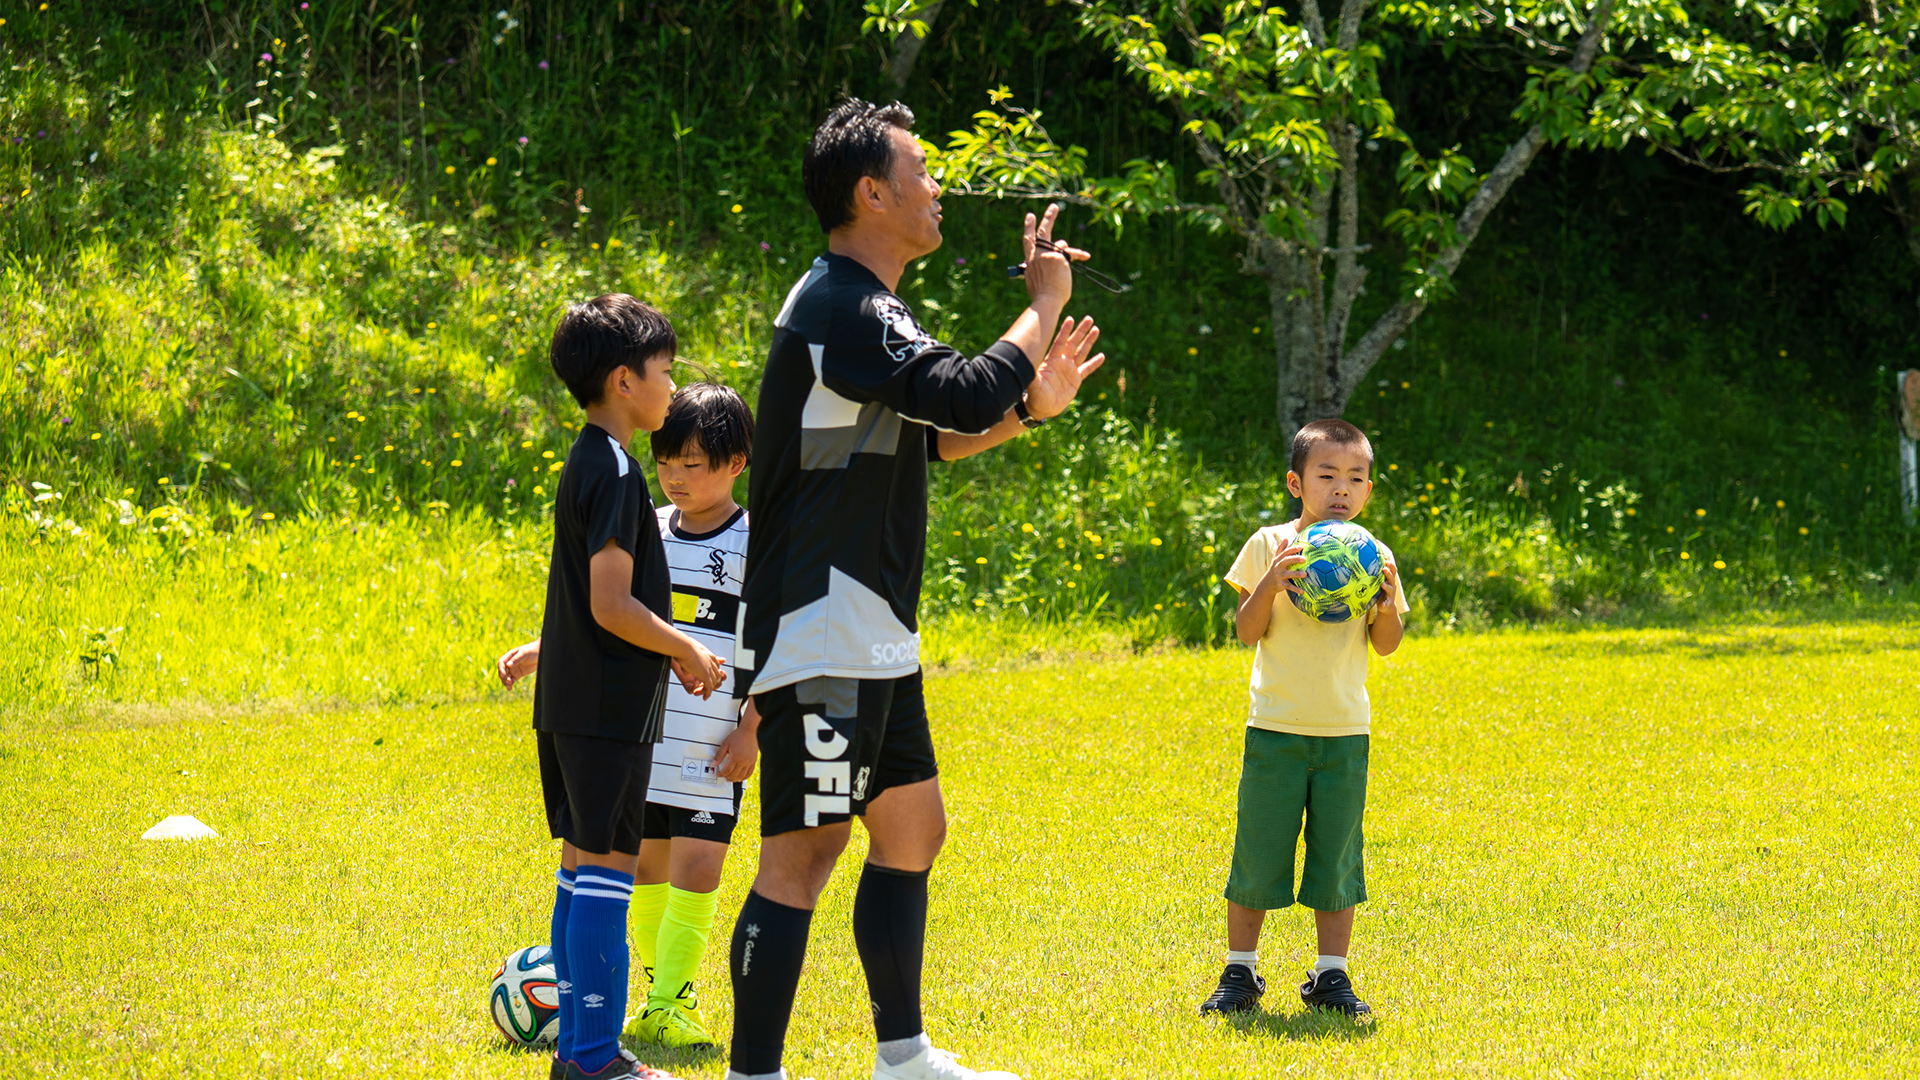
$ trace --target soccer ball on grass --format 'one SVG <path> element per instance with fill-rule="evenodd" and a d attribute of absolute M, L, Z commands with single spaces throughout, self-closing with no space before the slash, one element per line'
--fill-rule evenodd
<path fill-rule="evenodd" d="M 1298 568 L 1305 574 L 1298 582 L 1301 592 L 1290 594 L 1299 610 L 1322 622 L 1342 623 L 1362 614 L 1379 594 L 1385 579 L 1385 561 L 1381 546 L 1367 529 L 1350 521 L 1324 520 L 1311 525 L 1297 540 L 1307 561 Z"/>
<path fill-rule="evenodd" d="M 541 944 L 520 949 L 509 955 L 495 972 L 488 994 L 489 1009 L 492 1020 L 507 1040 L 515 1046 L 528 1048 L 552 1044 L 557 1038 L 559 1009 L 557 979 L 549 945 Z"/>

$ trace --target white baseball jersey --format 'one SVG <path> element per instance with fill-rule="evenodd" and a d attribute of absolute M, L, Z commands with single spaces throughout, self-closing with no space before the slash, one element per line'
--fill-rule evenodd
<path fill-rule="evenodd" d="M 738 727 L 740 702 L 730 694 L 733 681 L 742 677 L 737 646 L 737 613 L 748 542 L 748 514 L 743 508 L 716 530 L 695 535 L 678 527 L 678 509 L 670 504 L 657 508 L 656 516 L 670 571 L 674 625 L 726 662 L 727 682 L 705 701 L 687 692 L 675 678 L 668 681 L 663 742 L 655 747 L 648 801 L 713 814 L 737 815 L 736 785 L 718 778 L 713 771 L 720 743 Z"/>

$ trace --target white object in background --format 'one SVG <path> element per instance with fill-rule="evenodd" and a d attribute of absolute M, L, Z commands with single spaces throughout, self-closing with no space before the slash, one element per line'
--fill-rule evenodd
<path fill-rule="evenodd" d="M 1909 369 L 1896 374 L 1896 385 L 1900 422 L 1899 442 L 1902 501 L 1904 513 L 1909 524 L 1914 523 L 1920 506 L 1920 461 L 1917 461 L 1916 442 L 1920 440 L 1920 369 Z"/>
<path fill-rule="evenodd" d="M 142 834 L 142 839 L 185 839 L 214 838 L 218 836 L 217 832 L 192 815 L 171 815 Z"/>

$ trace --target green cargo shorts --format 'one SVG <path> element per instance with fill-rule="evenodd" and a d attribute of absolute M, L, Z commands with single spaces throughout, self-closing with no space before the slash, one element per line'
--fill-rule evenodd
<path fill-rule="evenodd" d="M 1224 897 L 1248 909 L 1270 910 L 1288 907 L 1296 901 L 1316 911 L 1340 911 L 1365 900 L 1362 817 L 1364 812 L 1369 740 L 1367 735 L 1333 737 L 1305 736 L 1250 727 L 1246 729 L 1233 860 Z M 1298 894 L 1293 889 L 1294 855 L 1304 819 L 1306 850 Z"/>

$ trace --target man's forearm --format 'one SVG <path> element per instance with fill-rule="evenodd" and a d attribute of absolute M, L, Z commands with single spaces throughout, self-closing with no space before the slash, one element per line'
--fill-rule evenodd
<path fill-rule="evenodd" d="M 1019 347 L 1026 356 L 1038 363 L 1038 359 L 1046 356 L 1064 308 L 1064 302 L 1056 302 L 1050 299 L 1034 299 L 1001 338 Z"/>
<path fill-rule="evenodd" d="M 1025 429 L 1013 411 L 1009 411 L 1001 420 L 986 432 L 978 435 L 966 435 L 944 431 L 938 432 L 937 443 L 940 458 L 944 461 L 954 461 L 989 449 L 1009 440 L 1022 433 Z"/>

